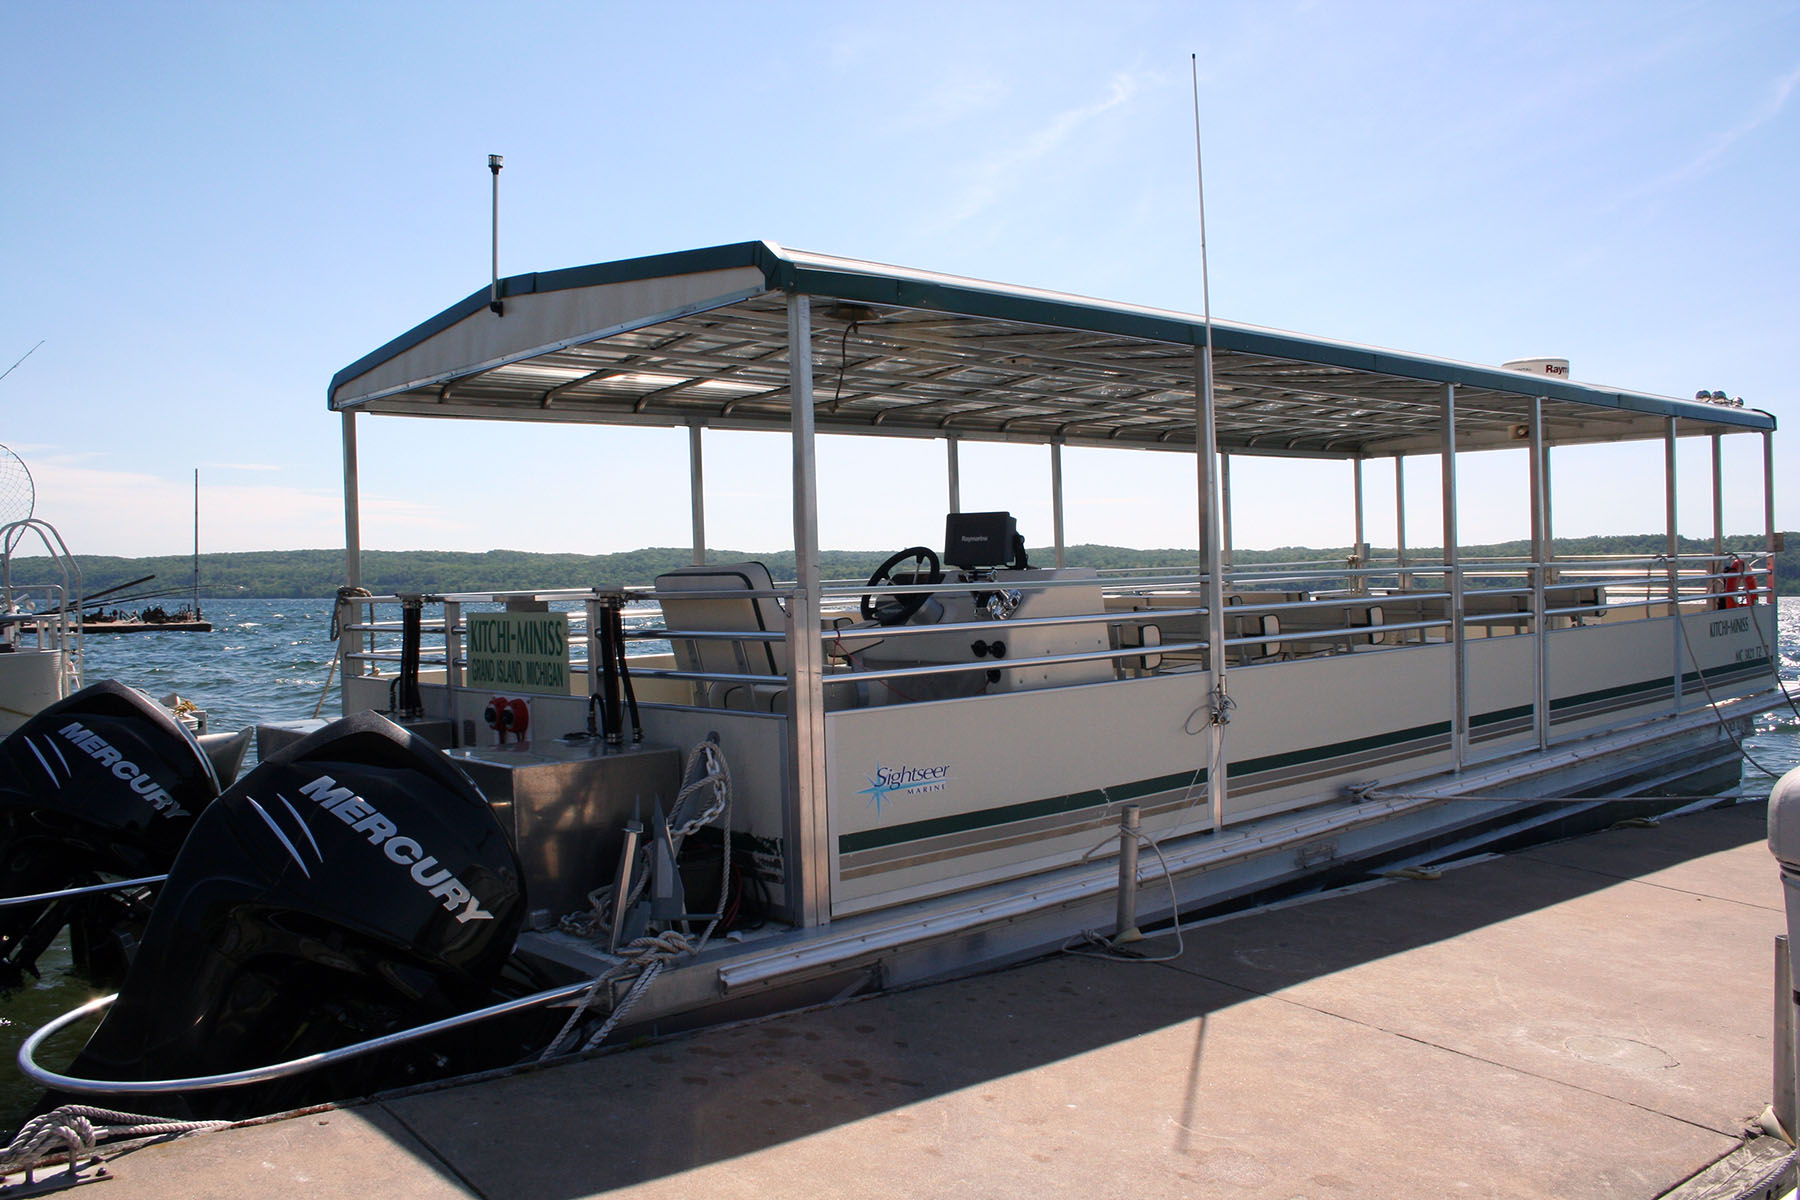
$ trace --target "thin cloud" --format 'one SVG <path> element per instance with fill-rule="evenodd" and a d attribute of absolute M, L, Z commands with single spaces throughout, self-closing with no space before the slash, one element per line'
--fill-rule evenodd
<path fill-rule="evenodd" d="M 1739 124 L 1715 135 L 1704 149 L 1686 163 L 1651 181 L 1641 189 L 1642 193 L 1654 193 L 1687 183 L 1711 171 L 1733 146 L 1780 115 L 1800 82 L 1800 65 L 1773 81 L 1760 105 Z"/>
<path fill-rule="evenodd" d="M 1130 101 L 1140 89 L 1136 77 L 1121 74 L 1114 77 L 1105 96 L 1096 102 L 1061 113 L 1010 150 L 986 158 L 950 213 L 939 224 L 940 229 L 969 222 L 996 205 L 1005 193 L 1017 186 L 1018 181 L 1028 176 L 1028 168 L 1052 155 L 1066 144 L 1078 130 L 1101 115 Z"/>
<path fill-rule="evenodd" d="M 256 472 L 271 472 L 281 469 L 277 464 L 208 462 L 200 464 L 201 469 Z"/>
<path fill-rule="evenodd" d="M 1008 95 L 1008 90 L 999 81 L 990 79 L 960 79 L 932 89 L 895 116 L 891 128 L 896 131 L 904 131 L 958 124 L 997 107 Z"/>

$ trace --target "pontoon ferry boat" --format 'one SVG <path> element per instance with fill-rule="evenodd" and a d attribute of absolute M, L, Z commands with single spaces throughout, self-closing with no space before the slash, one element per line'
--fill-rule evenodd
<path fill-rule="evenodd" d="M 1737 767 L 1745 722 L 1781 699 L 1776 678 L 1770 415 L 1748 408 L 1703 404 L 1222 323 L 1198 317 L 807 253 L 755 242 L 511 278 L 453 306 L 340 372 L 329 389 L 344 434 L 350 585 L 358 582 L 356 422 L 377 417 L 449 418 L 664 427 L 689 439 L 694 564 L 638 589 L 349 600 L 343 625 L 344 708 L 387 710 L 404 671 L 415 710 L 511 820 L 537 922 L 520 947 L 577 972 L 599 967 L 588 945 L 555 924 L 614 878 L 625 825 L 676 786 L 645 779 L 641 759 L 716 735 L 733 782 L 732 833 L 754 856 L 767 925 L 663 974 L 637 1015 L 686 1010 L 823 977 L 889 984 L 1046 950 L 1117 919 L 1119 825 L 1128 807 L 1161 854 L 1138 860 L 1138 920 L 1219 901 L 1321 869 L 1525 817 L 1533 806 L 1462 797 L 1619 796 Z M 1231 566 L 1229 462 L 1254 454 L 1339 462 L 1362 545 L 1364 462 L 1431 455 L 1441 466 L 1445 550 L 1380 562 Z M 1203 548 L 1186 572 L 1117 572 L 1065 566 L 1061 456 L 1066 446 L 1189 456 L 1199 485 L 1168 504 L 1192 507 Z M 871 580 L 820 579 L 817 498 L 821 434 L 937 440 L 947 457 L 948 494 L 921 512 L 917 542 Z M 1550 466 L 1556 447 L 1631 440 L 1661 443 L 1666 465 L 1667 552 L 1651 559 L 1553 559 Z M 710 561 L 705 543 L 704 435 L 710 430 L 766 430 L 789 438 L 795 503 L 791 533 L 795 579 L 775 581 L 760 563 Z M 530 657 L 484 661 L 471 679 L 468 604 L 496 600 L 520 616 L 571 601 L 575 655 L 551 688 L 528 687 L 530 731 L 521 740 L 483 718 Z M 1044 446 L 1054 561 L 1027 564 L 1007 515 L 961 512 L 958 447 L 980 441 Z M 1533 552 L 1528 561 L 1470 562 L 1457 553 L 1457 465 L 1468 453 L 1525 449 Z M 1719 446 L 1736 434 L 1761 438 L 1764 546 L 1746 559 L 1724 553 Z M 1681 555 L 1674 528 L 1677 439 L 1710 440 L 1715 544 L 1713 554 Z M 664 623 L 624 635 L 667 650 L 626 656 L 636 706 L 597 744 L 585 737 L 592 709 L 618 713 L 616 655 L 596 652 L 611 612 L 649 600 Z M 429 606 L 423 667 L 403 664 L 396 607 Z"/>
<path fill-rule="evenodd" d="M 414 774 L 460 798 L 402 811 L 420 789 L 354 779 L 329 730 L 263 729 L 260 767 L 213 805 L 234 808 L 233 854 L 262 845 L 271 857 L 255 904 L 279 886 L 339 906 L 364 880 L 423 908 L 386 945 L 396 957 L 426 946 L 466 965 L 463 943 L 505 929 L 516 961 L 591 1009 L 591 1022 L 554 1046 L 917 981 L 1056 950 L 1084 934 L 1115 942 L 1154 922 L 1339 871 L 1606 809 L 1619 796 L 1705 791 L 1736 775 L 1748 722 L 1778 703 L 1770 415 L 1153 310 L 749 243 L 508 278 L 443 311 L 338 373 L 328 391 L 343 433 L 348 554 L 339 618 L 346 738 L 389 765 L 421 745 L 480 787 L 472 794 L 432 764 Z M 689 446 L 692 563 L 635 589 L 612 582 L 503 594 L 372 596 L 360 589 L 357 425 L 386 417 L 566 423 L 603 446 L 608 427 L 660 427 Z M 1116 571 L 1067 564 L 1062 465 L 1065 447 L 1188 457 L 1196 484 L 1166 502 L 1192 511 L 1199 549 L 1184 569 Z M 824 434 L 936 441 L 945 453 L 945 493 L 921 498 L 916 536 L 868 579 L 821 578 L 817 481 Z M 1557 449 L 1645 441 L 1664 450 L 1666 551 L 1652 557 L 1554 558 L 1550 471 Z M 1334 469 L 1357 548 L 1337 563 L 1232 564 L 1230 464 L 1266 454 Z M 793 578 L 708 554 L 703 446 L 714 429 L 779 434 L 791 452 L 793 519 L 768 545 L 792 547 Z M 1504 449 L 1525 452 L 1531 554 L 1480 562 L 1458 553 L 1458 463 Z M 1051 528 L 1023 531 L 1009 512 L 963 511 L 960 447 L 985 441 L 1043 447 Z M 316 971 L 357 960 L 357 987 L 429 991 L 423 960 L 392 969 L 357 947 L 376 938 L 311 918 L 275 921 Z M 1721 445 L 1734 436 L 1759 440 L 1764 527 L 1756 553 L 1726 551 Z M 1676 531 L 1678 442 L 1709 443 L 1714 511 L 1712 552 L 1683 555 Z M 1424 456 L 1439 468 L 1444 548 L 1426 554 L 1405 545 L 1405 464 Z M 1364 463 L 1393 459 L 1399 536 L 1393 556 L 1373 561 L 1364 540 Z M 485 842 L 478 870 L 440 820 L 486 808 L 515 861 Z M 137 1079 L 182 1072 L 180 1059 L 131 1067 Z M 203 813 L 167 887 L 198 852 Z M 267 985 L 286 1004 L 305 987 Z"/>

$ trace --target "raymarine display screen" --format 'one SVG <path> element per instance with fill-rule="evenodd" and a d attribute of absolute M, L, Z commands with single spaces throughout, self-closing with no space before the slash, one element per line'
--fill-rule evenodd
<path fill-rule="evenodd" d="M 947 516 L 944 561 L 947 565 L 970 570 L 1001 566 L 1013 562 L 1016 519 L 1008 512 L 984 512 L 980 513 L 952 513 Z"/>

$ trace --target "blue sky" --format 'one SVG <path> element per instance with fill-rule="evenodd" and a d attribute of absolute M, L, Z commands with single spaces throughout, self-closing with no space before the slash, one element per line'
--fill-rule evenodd
<path fill-rule="evenodd" d="M 500 266 L 508 274 L 748 239 L 1195 312 L 1201 305 L 1188 55 L 1199 55 L 1213 308 L 1221 317 L 1485 363 L 1538 353 L 1570 357 L 1576 378 L 1678 396 L 1718 387 L 1790 420 L 1800 281 L 1800 4 L 1245 4 L 178 4 L 14 3 L 0 8 L 6 170 L 0 173 L 0 370 L 43 341 L 0 385 L 0 438 L 32 467 L 39 509 L 80 553 L 174 553 L 190 544 L 192 470 L 200 468 L 204 550 L 342 546 L 339 423 L 323 399 L 332 372 L 487 282 L 490 153 L 503 153 Z M 612 550 L 687 540 L 684 435 L 363 419 L 364 545 L 378 548 Z M 873 548 L 936 540 L 944 467 L 935 445 L 840 453 L 822 477 L 824 546 Z M 1068 454 L 1069 540 L 1192 546 L 1192 472 L 1176 455 Z M 1348 468 L 1275 466 L 1234 461 L 1240 545 L 1348 542 Z M 784 442 L 723 434 L 708 442 L 709 541 L 752 551 L 789 545 Z M 1558 533 L 1645 531 L 1661 527 L 1660 446 L 1558 452 Z M 1046 457 L 1013 448 L 964 449 L 964 506 L 1013 508 L 1033 543 L 1049 540 Z M 1464 457 L 1463 541 L 1523 535 L 1526 521 L 1518 455 Z M 1760 529 L 1760 447 L 1727 443 L 1729 529 Z M 1682 532 L 1710 530 L 1705 452 L 1682 449 Z M 1436 540 L 1435 471 L 1408 463 L 1409 536 Z M 1392 538 L 1391 471 L 1369 468 L 1371 540 Z M 1777 446 L 1779 475 L 1795 479 L 1800 446 L 1791 435 Z M 1778 493 L 1778 524 L 1800 524 L 1791 487 Z"/>

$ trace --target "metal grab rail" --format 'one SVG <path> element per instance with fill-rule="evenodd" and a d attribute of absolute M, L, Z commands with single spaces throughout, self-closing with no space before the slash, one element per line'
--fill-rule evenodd
<path fill-rule="evenodd" d="M 1307 593 L 1309 584 L 1395 576 L 1482 579 L 1505 583 L 1553 569 L 1561 578 L 1555 586 L 1608 586 L 1645 595 L 1610 595 L 1602 604 L 1544 607 L 1543 618 L 1577 618 L 1610 610 L 1647 609 L 1667 604 L 1668 566 L 1681 563 L 1676 603 L 1691 606 L 1724 593 L 1695 586 L 1716 585 L 1736 576 L 1691 567 L 1717 565 L 1718 555 L 1699 553 L 1671 558 L 1659 555 L 1557 560 L 1547 563 L 1507 558 L 1446 565 L 1430 561 L 1347 566 L 1324 560 L 1227 568 L 1230 584 L 1253 591 L 1260 585 Z M 958 633 L 985 634 L 1001 629 L 1076 627 L 1103 623 L 1114 629 L 1155 624 L 1170 618 L 1199 619 L 1209 614 L 1204 602 L 1178 607 L 1157 607 L 1044 617 L 848 630 L 823 629 L 820 636 L 828 654 L 834 639 L 876 636 L 896 642 Z M 1392 636 L 1447 629 L 1458 620 L 1471 627 L 1528 626 L 1536 619 L 1531 613 L 1465 613 L 1432 619 L 1287 630 L 1225 639 L 1226 647 L 1364 636 L 1392 648 L 1414 643 Z M 878 679 L 1107 660 L 1122 662 L 1151 654 L 1205 651 L 1206 643 L 1185 641 L 1016 658 L 833 672 L 834 679 Z M 467 593 L 423 598 L 447 605 L 445 617 L 424 622 L 427 631 L 447 642 L 443 655 L 424 656 L 420 662 L 452 674 L 467 661 L 455 651 L 466 628 L 459 611 L 462 603 L 504 603 L 510 600 L 590 601 L 603 592 L 654 603 L 653 588 L 629 588 Z M 1442 587 L 1386 594 L 1348 589 L 1306 600 L 1232 604 L 1227 611 L 1238 618 L 1333 609 L 1371 609 L 1404 601 L 1449 601 L 1451 592 Z M 1205 583 L 1205 575 L 1144 567 L 1133 572 L 1101 572 L 1099 580 L 1109 597 L 1167 599 Z M 345 663 L 360 674 L 401 659 L 398 652 L 373 640 L 400 633 L 400 623 L 374 620 L 377 605 L 402 602 L 397 596 L 354 597 L 369 619 L 344 623 L 345 632 L 370 638 L 365 648 L 348 653 Z M 982 589 L 986 581 L 949 579 L 936 583 L 888 583 L 873 587 L 853 579 L 827 583 L 823 600 L 845 602 L 862 595 L 950 594 Z M 784 630 L 682 630 L 660 626 L 631 629 L 625 637 L 637 642 L 695 641 L 782 644 Z M 769 677 L 639 667 L 642 676 L 687 682 L 762 683 Z M 683 591 L 683 598 L 774 598 L 791 605 L 792 587 Z M 1737 595 L 1761 598 L 1773 591 L 1760 585 L 1767 557 L 1744 552 L 1753 586 Z M 1467 589 L 1467 597 L 1531 597 L 1534 588 L 1516 585 Z M 1032 581 L 1033 589 L 1092 588 L 1095 577 Z M 588 644 L 584 611 L 569 612 L 571 649 Z M 1569 579 L 1585 570 L 1604 574 L 1593 581 Z M 580 673 L 585 662 L 572 656 L 570 671 Z"/>
<path fill-rule="evenodd" d="M 0 908 L 12 907 L 57 900 L 76 896 L 150 885 L 166 881 L 167 874 L 157 875 L 34 894 L 0 898 Z"/>
<path fill-rule="evenodd" d="M 38 1065 L 34 1058 L 46 1040 L 79 1021 L 112 1005 L 118 993 L 96 998 L 46 1024 L 24 1040 L 17 1054 L 17 1066 L 26 1077 L 48 1089 L 87 1094 L 118 1095 L 151 1095 L 175 1092 L 218 1090 L 290 1077 L 497 1017 L 576 997 L 591 989 L 593 980 L 583 980 L 372 1039 L 278 1063 L 213 1075 L 148 1081 L 114 1081 L 86 1079 L 53 1071 Z"/>
<path fill-rule="evenodd" d="M 514 599 L 544 600 L 550 603 L 590 601 L 609 589 L 555 589 L 536 591 L 423 595 L 421 599 L 424 604 L 444 604 L 445 615 L 421 621 L 420 634 L 443 640 L 443 650 L 420 658 L 421 665 L 444 667 L 446 671 L 467 666 L 467 657 L 452 651 L 467 635 L 467 623 L 461 608 L 465 603 L 502 604 Z M 366 665 L 402 661 L 399 649 L 384 648 L 375 639 L 382 637 L 394 638 L 403 634 L 403 622 L 375 619 L 376 606 L 400 604 L 406 599 L 400 595 L 354 596 L 345 602 L 364 608 L 368 616 L 340 622 L 341 642 L 355 635 L 356 641 L 366 641 L 365 648 L 344 651 L 343 656 L 348 674 L 367 675 Z M 586 609 L 567 610 L 564 615 L 569 619 L 569 646 L 586 648 L 592 642 Z M 573 659 L 570 669 L 585 668 L 585 659 Z"/>

